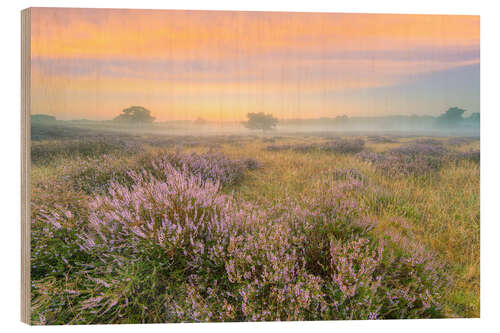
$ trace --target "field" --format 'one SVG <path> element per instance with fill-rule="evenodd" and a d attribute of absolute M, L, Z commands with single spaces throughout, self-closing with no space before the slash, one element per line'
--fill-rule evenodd
<path fill-rule="evenodd" d="M 78 132 L 80 136 L 54 137 L 40 134 L 32 144 L 32 240 L 31 244 L 32 322 L 36 324 L 55 324 L 283 320 L 319 320 L 457 317 L 478 317 L 480 293 L 480 175 L 479 138 L 319 133 L 190 136 L 186 135 L 128 135 L 116 133 L 93 135 Z"/>

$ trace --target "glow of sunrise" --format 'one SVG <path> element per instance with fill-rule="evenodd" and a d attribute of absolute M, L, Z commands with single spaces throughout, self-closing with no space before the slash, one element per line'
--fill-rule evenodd
<path fill-rule="evenodd" d="M 305 118 L 334 117 L 338 115 L 367 116 L 398 114 L 438 115 L 451 106 L 458 106 L 472 112 L 479 112 L 479 16 L 346 14 L 143 10 L 33 8 L 31 27 L 32 81 L 32 113 L 52 114 L 61 119 L 111 119 L 128 106 L 137 105 L 147 107 L 159 121 L 202 118 L 218 121 L 234 121 L 243 119 L 248 112 L 267 112 L 281 118 Z"/>

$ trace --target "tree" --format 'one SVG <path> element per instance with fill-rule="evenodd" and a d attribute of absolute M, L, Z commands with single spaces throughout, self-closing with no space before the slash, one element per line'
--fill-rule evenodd
<path fill-rule="evenodd" d="M 49 122 L 54 122 L 56 121 L 56 117 L 50 115 L 44 114 L 36 114 L 31 116 L 30 118 L 32 122 L 40 122 L 44 123 Z"/>
<path fill-rule="evenodd" d="M 437 123 L 440 125 L 448 127 L 453 127 L 461 124 L 463 120 L 463 115 L 466 111 L 466 110 L 456 107 L 450 107 L 444 114 L 440 115 L 437 119 Z"/>
<path fill-rule="evenodd" d="M 278 119 L 273 117 L 271 114 L 266 114 L 262 112 L 258 113 L 248 113 L 247 115 L 248 121 L 242 123 L 247 128 L 251 130 L 260 130 L 264 131 L 271 130 L 278 124 Z"/>
<path fill-rule="evenodd" d="M 131 107 L 124 109 L 121 114 L 114 118 L 114 121 L 120 122 L 133 123 L 152 123 L 156 118 L 151 116 L 151 112 L 145 108 L 140 106 L 131 106 Z"/>
<path fill-rule="evenodd" d="M 348 121 L 348 116 L 346 115 L 340 115 L 335 117 L 335 121 L 339 123 L 344 123 Z"/>
<path fill-rule="evenodd" d="M 479 123 L 480 121 L 480 113 L 478 112 L 474 112 L 476 113 L 472 113 L 467 119 L 472 122 L 476 122 Z"/>
<path fill-rule="evenodd" d="M 200 117 L 199 117 L 193 122 L 195 125 L 202 126 L 207 124 L 207 122 L 204 118 Z"/>

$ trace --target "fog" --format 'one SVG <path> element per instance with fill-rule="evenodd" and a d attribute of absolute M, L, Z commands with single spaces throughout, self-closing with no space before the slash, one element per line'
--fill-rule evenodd
<path fill-rule="evenodd" d="M 286 134 L 339 135 L 368 135 L 373 134 L 396 135 L 454 136 L 478 137 L 480 133 L 479 114 L 474 114 L 468 117 L 454 117 L 413 116 L 357 117 L 350 118 L 345 116 L 333 118 L 278 120 L 277 126 L 270 130 L 250 130 L 244 127 L 242 122 L 179 121 L 143 123 L 117 123 L 113 121 L 100 121 L 82 120 L 66 121 L 58 120 L 52 117 L 46 118 L 36 115 L 32 116 L 32 140 L 42 140 L 48 138 L 57 138 L 111 134 L 138 135 L 187 135 L 194 136 L 217 135 L 249 135 L 270 136 Z"/>

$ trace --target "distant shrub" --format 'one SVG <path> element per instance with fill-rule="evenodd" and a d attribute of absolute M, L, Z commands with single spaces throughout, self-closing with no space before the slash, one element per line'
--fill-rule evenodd
<path fill-rule="evenodd" d="M 462 160 L 466 160 L 471 161 L 476 163 L 480 163 L 480 151 L 481 150 L 477 149 L 475 150 L 471 150 L 463 152 L 457 152 L 452 155 L 452 158 L 458 161 Z"/>
<path fill-rule="evenodd" d="M 273 143 L 277 140 L 273 137 L 269 138 L 264 138 L 263 137 L 262 142 L 267 143 Z"/>
<path fill-rule="evenodd" d="M 298 152 L 325 151 L 325 152 L 342 153 L 346 154 L 351 153 L 357 153 L 363 150 L 365 144 L 364 140 L 360 139 L 337 139 L 324 143 L 313 143 L 309 144 L 303 143 L 299 144 L 277 145 L 268 145 L 265 150 L 276 152 L 290 150 Z"/>
<path fill-rule="evenodd" d="M 415 144 L 411 144 L 403 145 L 399 147 L 389 150 L 388 153 L 394 155 L 406 156 L 412 158 L 426 156 L 441 157 L 445 156 L 448 151 L 443 147 L 439 145 L 431 144 L 427 144 L 417 143 Z"/>
<path fill-rule="evenodd" d="M 388 175 L 403 175 L 407 176 L 416 175 L 426 175 L 434 173 L 441 168 L 448 156 L 448 151 L 440 145 L 422 144 L 408 144 L 389 150 L 384 153 L 361 152 L 357 157 L 373 164 L 380 170 Z"/>
<path fill-rule="evenodd" d="M 424 138 L 422 139 L 418 139 L 414 141 L 414 143 L 419 144 L 436 145 L 442 145 L 443 143 L 444 142 L 436 139 L 428 138 Z"/>
<path fill-rule="evenodd" d="M 447 141 L 448 144 L 454 146 L 458 146 L 468 144 L 477 140 L 479 140 L 478 139 L 470 137 L 451 137 L 453 138 L 449 138 Z"/>
<path fill-rule="evenodd" d="M 337 168 L 333 170 L 333 173 L 334 179 L 339 180 L 349 180 L 353 179 L 356 180 L 365 181 L 366 179 L 364 175 L 357 169 L 352 168 L 342 169 Z"/>
<path fill-rule="evenodd" d="M 381 136 L 369 136 L 368 139 L 369 140 L 372 142 L 377 143 L 395 143 L 399 141 L 397 139 L 393 137 Z"/>
<path fill-rule="evenodd" d="M 365 145 L 365 141 L 361 139 L 337 139 L 335 140 L 323 145 L 321 148 L 326 151 L 348 154 L 346 153 L 358 153 L 362 151 Z"/>
<path fill-rule="evenodd" d="M 99 155 L 115 153 L 128 154 L 136 153 L 139 151 L 138 144 L 131 141 L 119 140 L 88 139 L 86 140 L 76 140 L 40 142 L 34 142 L 31 146 L 31 161 L 35 164 L 47 164 L 58 158 L 77 158 L 84 157 L 94 158 L 99 157 Z"/>
<path fill-rule="evenodd" d="M 255 170 L 261 168 L 261 163 L 257 160 L 253 158 L 246 158 L 242 160 L 243 163 L 248 170 Z"/>
<path fill-rule="evenodd" d="M 363 151 L 355 155 L 357 158 L 363 161 L 369 162 L 374 164 L 380 161 L 385 158 L 384 154 L 380 153 L 373 152 L 369 151 Z"/>
<path fill-rule="evenodd" d="M 266 145 L 266 150 L 271 152 L 275 152 L 282 151 L 290 149 L 289 145 L 268 145 L 267 147 Z"/>
<path fill-rule="evenodd" d="M 319 150 L 321 146 L 318 144 L 289 144 L 285 145 L 268 145 L 266 148 L 267 151 L 276 152 L 289 150 L 299 152 L 308 152 L 312 151 Z"/>
<path fill-rule="evenodd" d="M 433 173 L 440 169 L 443 163 L 442 159 L 438 157 L 428 156 L 418 156 L 414 157 L 402 156 L 397 156 L 389 154 L 377 164 L 377 167 L 385 173 L 389 175 L 396 174 L 408 176 L 415 175 L 428 175 Z"/>

